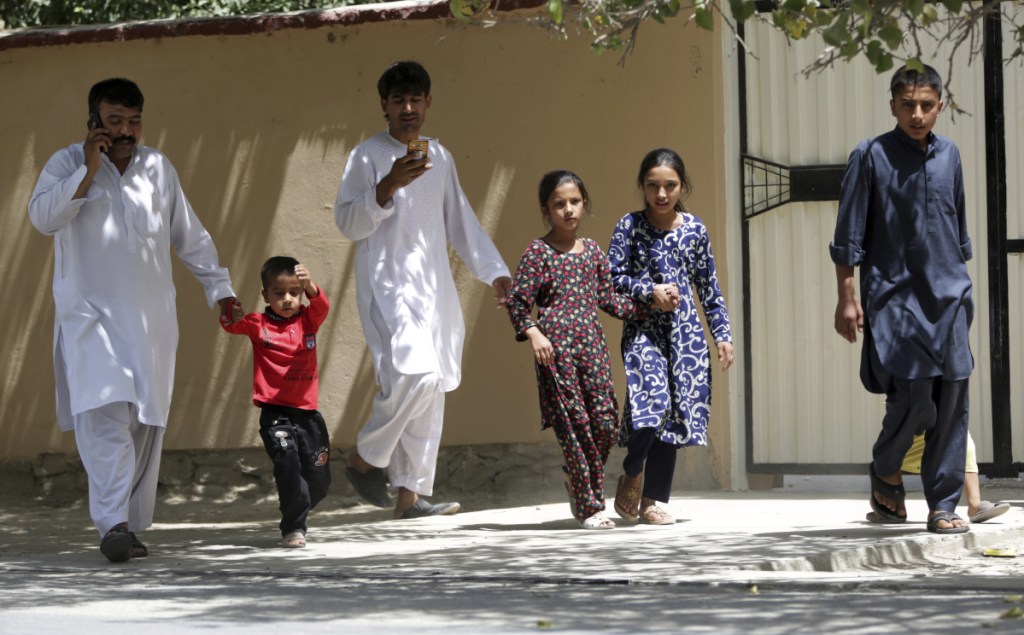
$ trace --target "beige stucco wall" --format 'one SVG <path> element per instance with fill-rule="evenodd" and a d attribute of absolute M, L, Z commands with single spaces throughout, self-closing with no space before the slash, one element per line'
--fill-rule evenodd
<path fill-rule="evenodd" d="M 422 61 L 433 76 L 433 103 L 424 132 L 441 140 L 454 154 L 466 193 L 512 269 L 529 240 L 543 233 L 535 186 L 543 171 L 566 166 L 582 175 L 592 195 L 595 216 L 585 222 L 582 232 L 606 246 L 616 219 L 640 206 L 634 175 L 643 153 L 660 144 L 678 149 L 688 163 L 695 189 L 688 205 L 708 222 L 720 264 L 728 255 L 724 218 L 722 60 L 718 38 L 678 19 L 665 26 L 644 26 L 637 51 L 622 68 L 617 54 L 594 54 L 584 39 L 559 40 L 538 28 L 514 21 L 487 29 L 442 20 L 412 20 L 290 29 L 250 35 L 194 36 L 0 50 L 0 140 L 0 251 L 2 296 L 9 321 L 0 365 L 0 459 L 29 458 L 45 452 L 74 452 L 73 436 L 59 433 L 54 422 L 52 350 L 52 241 L 31 227 L 25 207 L 40 168 L 55 149 L 83 138 L 87 90 L 94 81 L 113 75 L 137 80 L 146 95 L 143 142 L 164 150 L 177 166 L 189 198 L 214 238 L 246 309 L 260 309 L 258 266 L 271 254 L 291 254 L 307 264 L 334 303 L 320 339 L 321 405 L 337 447 L 350 447 L 368 412 L 375 385 L 354 302 L 352 246 L 335 228 L 331 211 L 347 152 L 384 126 L 374 85 L 382 69 L 396 58 Z M 251 354 L 248 341 L 222 333 L 197 284 L 181 266 L 175 266 L 181 332 L 174 403 L 165 443 L 166 449 L 223 449 L 257 445 L 257 413 L 250 400 Z M 551 441 L 551 434 L 541 433 L 530 350 L 514 341 L 506 314 L 494 308 L 488 287 L 469 278 L 460 263 L 456 268 L 467 324 L 463 386 L 448 396 L 444 445 Z M 716 481 L 728 485 L 730 457 L 728 380 L 716 370 L 712 449 L 697 465 L 713 465 Z M 619 391 L 623 392 L 618 322 L 605 319 Z M 739 275 L 720 265 L 723 286 L 740 285 Z"/>

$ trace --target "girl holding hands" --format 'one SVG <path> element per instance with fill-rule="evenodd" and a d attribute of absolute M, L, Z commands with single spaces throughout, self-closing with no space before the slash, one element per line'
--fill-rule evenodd
<path fill-rule="evenodd" d="M 614 293 L 607 258 L 595 241 L 576 235 L 583 214 L 591 209 L 587 190 L 579 176 L 561 169 L 544 175 L 539 186 L 539 201 L 543 220 L 551 231 L 529 244 L 518 265 L 506 305 L 518 341 L 531 341 L 539 389 L 542 427 L 553 429 L 564 454 L 568 488 L 573 500 L 574 515 L 584 529 L 612 529 L 615 525 L 604 513 L 604 466 L 619 426 L 607 344 L 597 313 L 598 308 L 618 318 L 641 319 L 641 305 Z M 532 307 L 537 306 L 537 319 L 531 318 Z"/>
<path fill-rule="evenodd" d="M 696 292 L 716 345 L 718 359 L 724 372 L 732 365 L 734 357 L 728 314 L 717 276 L 708 233 L 701 219 L 686 210 L 680 198 L 692 191 L 682 159 L 672 150 L 661 148 L 649 152 L 642 161 L 637 180 L 645 199 L 645 209 L 623 216 L 614 230 L 608 253 L 615 289 L 654 309 L 642 316 L 626 319 L 622 337 L 622 353 L 627 374 L 628 396 L 619 443 L 628 449 L 615 495 L 615 512 L 629 521 L 655 525 L 675 523 L 674 518 L 657 503 L 669 501 L 678 447 L 706 445 L 711 395 L 711 378 L 709 350 L 692 290 Z"/>

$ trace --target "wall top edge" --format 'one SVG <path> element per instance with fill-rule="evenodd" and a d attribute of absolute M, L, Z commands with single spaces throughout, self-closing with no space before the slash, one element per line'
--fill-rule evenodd
<path fill-rule="evenodd" d="M 275 14 L 172 20 L 161 20 L 113 24 L 67 27 L 35 28 L 0 31 L 0 51 L 10 49 L 167 38 L 193 36 L 228 36 L 267 33 L 291 29 L 311 29 L 326 26 L 353 26 L 362 24 L 408 20 L 428 20 L 452 18 L 448 0 L 406 0 L 406 1 L 348 6 L 344 7 Z M 496 0 L 495 9 L 500 12 L 535 8 L 545 4 L 544 0 Z"/>

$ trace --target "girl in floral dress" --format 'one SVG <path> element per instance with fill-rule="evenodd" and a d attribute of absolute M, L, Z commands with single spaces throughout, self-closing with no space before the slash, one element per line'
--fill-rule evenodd
<path fill-rule="evenodd" d="M 586 188 L 578 176 L 565 170 L 547 173 L 540 182 L 539 199 L 542 215 L 550 231 L 529 245 L 518 264 L 506 306 L 518 340 L 531 342 L 535 360 L 543 428 L 553 428 L 564 455 L 575 516 L 585 529 L 611 529 L 615 525 L 604 513 L 604 466 L 618 430 L 617 403 L 612 382 L 608 347 L 597 314 L 598 308 L 618 318 L 641 317 L 640 309 L 632 300 L 614 294 L 607 259 L 595 241 L 576 236 L 583 212 L 589 212 L 590 204 Z M 532 307 L 537 306 L 537 319 L 531 318 Z"/>
<path fill-rule="evenodd" d="M 615 289 L 653 308 L 645 317 L 625 321 L 622 338 L 622 353 L 627 374 L 628 400 L 624 410 L 620 444 L 628 449 L 615 495 L 615 511 L 626 520 L 658 525 L 676 522 L 659 503 L 669 501 L 678 447 L 706 445 L 711 393 L 709 349 L 691 289 L 696 292 L 713 336 L 723 372 L 733 364 L 734 352 L 727 310 L 718 282 L 708 232 L 701 220 L 686 210 L 679 198 L 691 190 L 682 159 L 674 151 L 662 148 L 649 152 L 642 161 L 637 182 L 645 196 L 645 209 L 624 216 L 615 227 L 608 253 Z"/>

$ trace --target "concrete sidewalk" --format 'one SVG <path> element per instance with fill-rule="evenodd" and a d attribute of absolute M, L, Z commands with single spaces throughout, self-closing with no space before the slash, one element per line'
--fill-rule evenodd
<path fill-rule="evenodd" d="M 679 493 L 668 506 L 678 522 L 662 527 L 629 525 L 610 512 L 618 526 L 612 531 L 584 531 L 570 516 L 567 502 L 486 510 L 486 501 L 469 501 L 464 512 L 450 517 L 393 521 L 389 512 L 364 505 L 326 507 L 311 514 L 307 549 L 282 549 L 276 527 L 277 514 L 274 500 L 227 503 L 196 501 L 162 501 L 157 510 L 158 523 L 141 535 L 152 555 L 120 565 L 109 564 L 97 550 L 98 539 L 83 502 L 64 510 L 0 504 L 0 572 L 43 570 L 70 574 L 117 571 L 253 573 L 282 576 L 334 576 L 369 579 L 407 578 L 504 580 L 746 584 L 799 579 L 862 579 L 906 573 L 921 577 L 921 568 L 987 579 L 984 583 L 1019 588 L 1019 581 L 1008 577 L 1024 575 L 1024 489 L 1011 480 L 1002 488 L 987 487 L 982 493 L 986 499 L 1010 501 L 1011 511 L 962 535 L 940 536 L 925 531 L 926 506 L 919 493 L 908 497 L 909 521 L 902 525 L 872 525 L 863 519 L 868 509 L 866 493 L 772 491 Z M 985 558 L 984 548 L 1014 549 L 1021 558 Z"/>
<path fill-rule="evenodd" d="M 466 511 L 455 516 L 405 521 L 390 520 L 390 513 L 333 496 L 310 517 L 309 547 L 297 551 L 279 546 L 276 503 L 270 496 L 248 501 L 162 500 L 156 513 L 160 522 L 142 535 L 152 555 L 118 565 L 104 560 L 83 501 L 58 510 L 0 500 L 0 633 L 77 634 L 143 633 L 150 635 L 309 633 L 453 635 L 559 633 L 686 633 L 740 635 L 932 633 L 935 629 L 1019 633 L 1023 619 L 1001 619 L 1004 613 L 1024 606 L 1024 488 L 1017 480 L 982 492 L 987 499 L 1012 501 L 1011 511 L 962 535 L 938 536 L 925 531 L 926 506 L 917 492 L 908 498 L 909 523 L 883 527 L 866 523 L 867 493 L 777 490 L 761 492 L 677 492 L 668 507 L 679 521 L 664 527 L 619 525 L 611 531 L 584 531 L 572 520 L 558 480 L 542 491 L 520 492 L 519 502 L 535 497 L 543 504 L 491 508 L 488 498 L 463 500 Z M 986 547 L 1016 550 L 1020 558 L 985 557 Z"/>

